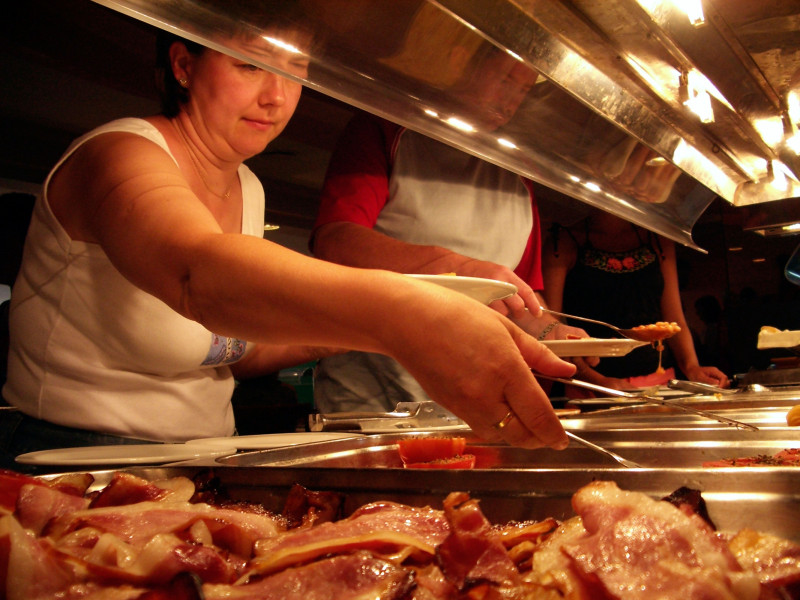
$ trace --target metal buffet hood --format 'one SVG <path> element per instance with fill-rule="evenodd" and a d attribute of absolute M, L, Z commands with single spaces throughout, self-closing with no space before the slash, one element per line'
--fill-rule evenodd
<path fill-rule="evenodd" d="M 95 0 L 108 7 L 275 71 L 266 55 L 229 46 L 221 34 L 232 22 L 249 34 L 266 35 L 260 20 L 271 6 L 298 8 L 297 20 L 313 30 L 321 43 L 313 49 L 307 86 L 468 151 L 584 203 L 610 211 L 695 249 L 691 228 L 716 195 L 736 206 L 771 203 L 800 196 L 800 5 L 796 0 L 515 0 L 229 0 Z"/>

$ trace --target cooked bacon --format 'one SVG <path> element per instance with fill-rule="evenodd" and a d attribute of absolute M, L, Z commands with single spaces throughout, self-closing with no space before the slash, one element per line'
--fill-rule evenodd
<path fill-rule="evenodd" d="M 213 583 L 231 583 L 237 579 L 239 575 L 233 563 L 229 562 L 215 547 L 187 543 L 172 534 L 160 534 L 153 537 L 141 549 L 128 553 L 121 549 L 112 536 L 103 535 L 97 545 L 84 558 L 84 565 L 88 573 L 104 581 L 123 582 L 139 585 L 159 585 L 168 583 L 178 574 L 186 572 L 195 574 L 205 581 Z"/>
<path fill-rule="evenodd" d="M 757 574 L 762 583 L 769 586 L 784 586 L 800 582 L 800 546 L 790 541 L 749 529 L 742 529 L 730 541 L 728 545 L 740 565 L 744 568 Z"/>
<path fill-rule="evenodd" d="M 670 504 L 653 500 L 643 494 L 623 491 L 612 482 L 593 482 L 580 490 L 573 496 L 573 507 L 582 520 L 589 536 L 563 548 L 585 580 L 600 583 L 611 598 L 628 598 L 635 593 L 637 598 L 675 598 L 758 599 L 761 586 L 753 573 L 744 572 L 727 546 L 699 516 L 687 514 Z"/>
<path fill-rule="evenodd" d="M 515 565 L 508 555 L 498 536 L 493 531 L 491 525 L 480 510 L 477 500 L 470 498 L 466 493 L 455 492 L 448 495 L 444 502 L 444 508 L 451 527 L 451 533 L 437 549 L 437 554 L 443 573 L 461 589 L 468 583 L 484 581 L 501 586 L 518 586 L 521 580 Z"/>
<path fill-rule="evenodd" d="M 654 500 L 642 494 L 622 491 L 612 482 L 598 482 L 584 487 L 573 496 L 574 517 L 560 524 L 553 519 L 491 526 L 476 501 L 460 491 L 446 497 L 442 511 L 388 502 L 368 503 L 343 520 L 321 523 L 314 514 L 319 506 L 326 510 L 327 497 L 301 490 L 292 506 L 313 517 L 295 520 L 301 527 L 286 531 L 286 520 L 252 504 L 221 497 L 221 507 L 195 501 L 200 497 L 213 501 L 216 493 L 194 493 L 194 483 L 182 477 L 153 483 L 120 476 L 109 493 L 71 495 L 88 484 L 84 477 L 45 481 L 7 475 L 15 512 L 0 518 L 0 599 L 123 600 L 207 600 L 265 598 L 317 599 L 490 600 L 587 600 L 621 598 L 774 600 L 800 596 L 800 545 L 745 529 L 736 535 L 715 533 L 696 513 L 703 500 L 694 490 L 680 490 L 667 502 Z M 85 508 L 87 500 L 93 496 L 110 506 Z M 131 504 L 132 498 L 154 498 Z"/>
<path fill-rule="evenodd" d="M 15 514 L 21 525 L 37 534 L 41 534 L 49 522 L 62 516 L 88 508 L 89 500 L 83 497 L 65 493 L 47 486 L 26 484 L 20 488 L 16 504 Z"/>
<path fill-rule="evenodd" d="M 295 484 L 290 490 L 284 506 L 282 516 L 287 519 L 290 528 L 296 528 L 302 526 L 307 526 L 334 521 L 341 517 L 341 513 L 343 501 L 342 494 L 328 491 L 322 492 L 311 491 L 302 486 Z"/>
<path fill-rule="evenodd" d="M 134 546 L 141 546 L 158 533 L 178 533 L 187 530 L 199 521 L 203 522 L 209 531 L 214 543 L 248 559 L 252 554 L 256 541 L 273 536 L 283 529 L 280 521 L 263 515 L 227 509 L 217 509 L 204 504 L 151 502 L 143 502 L 135 505 L 90 509 L 75 512 L 56 520 L 52 525 L 53 535 L 57 537 L 80 528 L 89 527 L 112 534 Z"/>
<path fill-rule="evenodd" d="M 25 485 L 38 485 L 46 488 L 47 483 L 43 481 L 27 475 L 8 470 L 0 469 L 0 511 L 8 514 L 13 512 L 15 508 L 20 489 Z"/>
<path fill-rule="evenodd" d="M 116 472 L 109 483 L 95 496 L 91 503 L 91 508 L 99 508 L 113 506 L 123 506 L 147 501 L 178 500 L 189 501 L 193 494 L 195 488 L 191 481 L 179 476 L 163 482 L 151 482 L 129 473 L 121 472 Z"/>
<path fill-rule="evenodd" d="M 455 584 L 446 578 L 439 567 L 434 564 L 428 564 L 423 567 L 415 568 L 415 586 L 410 600 L 437 600 L 457 597 L 457 588 Z"/>
<path fill-rule="evenodd" d="M 532 559 L 531 571 L 524 575 L 524 580 L 542 593 L 554 593 L 561 597 L 568 598 L 572 600 L 586 600 L 603 597 L 602 590 L 593 590 L 589 582 L 582 580 L 575 569 L 573 563 L 567 555 L 563 552 L 562 548 L 573 544 L 588 537 L 580 517 L 574 517 L 560 524 L 557 529 L 540 544 Z"/>
<path fill-rule="evenodd" d="M 450 531 L 444 512 L 430 508 L 416 508 L 391 502 L 378 502 L 365 505 L 358 509 L 348 518 L 333 523 L 323 523 L 315 527 L 290 531 L 258 542 L 256 546 L 256 558 L 251 562 L 252 574 L 266 574 L 331 553 L 351 551 L 355 549 L 367 549 L 384 554 L 413 551 L 418 554 L 433 556 L 436 546 L 442 542 Z"/>
<path fill-rule="evenodd" d="M 501 526 L 496 526 L 495 529 L 496 534 L 505 547 L 509 548 L 525 541 L 536 542 L 540 541 L 544 536 L 557 528 L 559 524 L 557 520 L 553 518 L 547 518 L 541 521 L 510 522 Z"/>
<path fill-rule="evenodd" d="M 320 560 L 306 565 L 285 569 L 268 577 L 252 581 L 244 585 L 223 586 L 203 585 L 203 592 L 206 600 L 253 600 L 295 598 L 305 600 L 351 600 L 364 599 L 387 600 L 403 597 L 413 585 L 413 574 L 411 570 L 399 567 L 388 561 L 377 558 L 368 552 L 363 551 Z"/>
<path fill-rule="evenodd" d="M 716 526 L 709 515 L 705 501 L 702 496 L 701 491 L 684 486 L 674 491 L 671 494 L 661 499 L 676 506 L 689 514 L 694 513 L 701 517 L 712 529 L 716 530 Z"/>
<path fill-rule="evenodd" d="M 204 600 L 204 596 L 202 592 L 202 582 L 196 575 L 189 573 L 182 573 L 177 576 L 165 586 L 156 589 L 150 590 L 136 597 L 136 600 Z M 102 600 L 115 600 L 110 598 L 105 598 Z"/>
<path fill-rule="evenodd" d="M 0 571 L 0 592 L 5 592 L 6 600 L 28 600 L 38 598 L 55 598 L 57 593 L 69 587 L 75 580 L 75 575 L 67 564 L 59 560 L 48 542 L 23 529 L 13 516 L 0 517 L 0 558 L 3 562 Z"/>

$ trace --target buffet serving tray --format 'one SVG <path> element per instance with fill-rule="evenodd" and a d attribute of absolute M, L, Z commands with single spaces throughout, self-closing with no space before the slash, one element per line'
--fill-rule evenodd
<path fill-rule="evenodd" d="M 656 430 L 618 430 L 582 432 L 583 437 L 649 469 L 674 468 L 701 468 L 704 462 L 761 455 L 773 455 L 783 449 L 800 447 L 800 428 L 753 432 L 722 428 L 672 431 Z M 346 469 L 403 469 L 396 443 L 402 439 L 454 435 L 441 432 L 413 432 L 401 434 L 370 435 L 362 437 L 249 452 L 213 459 L 216 464 L 238 466 Z M 476 455 L 476 470 L 500 470 L 559 469 L 624 468 L 612 459 L 572 441 L 565 450 L 559 451 L 547 448 L 527 449 L 482 441 L 468 432 L 460 432 L 468 441 L 467 453 Z M 800 488 L 800 467 L 792 467 L 797 477 L 797 483 Z"/>
<path fill-rule="evenodd" d="M 582 431 L 591 430 L 649 428 L 731 428 L 730 426 L 701 416 L 683 412 L 665 405 L 647 405 L 629 401 L 622 402 L 609 398 L 594 398 L 592 399 L 567 401 L 567 406 L 579 407 L 583 412 L 579 415 L 561 419 L 563 427 Z M 762 428 L 787 428 L 786 416 L 789 409 L 800 402 L 797 392 L 790 394 L 771 394 L 767 397 L 754 397 L 727 395 L 722 399 L 705 396 L 697 396 L 681 399 L 679 403 Z"/>
<path fill-rule="evenodd" d="M 224 487 L 232 500 L 259 502 L 274 512 L 281 512 L 289 490 L 295 483 L 316 491 L 334 491 L 342 494 L 345 516 L 366 503 L 379 500 L 395 501 L 410 505 L 439 507 L 450 491 L 466 491 L 479 500 L 482 511 L 491 522 L 538 520 L 551 517 L 562 520 L 575 516 L 569 501 L 580 487 L 597 480 L 614 480 L 621 489 L 642 492 L 654 498 L 662 498 L 684 485 L 701 491 L 712 519 L 720 531 L 734 532 L 747 527 L 800 542 L 800 488 L 797 469 L 777 468 L 721 469 L 714 470 L 694 469 L 631 470 L 627 469 L 535 469 L 426 471 L 395 469 L 376 469 L 367 474 L 360 468 L 331 469 L 327 467 L 294 468 L 284 467 L 266 469 L 259 467 L 136 467 L 125 470 L 150 480 L 180 476 L 213 475 Z M 109 481 L 113 471 L 95 471 L 95 487 L 102 487 Z"/>

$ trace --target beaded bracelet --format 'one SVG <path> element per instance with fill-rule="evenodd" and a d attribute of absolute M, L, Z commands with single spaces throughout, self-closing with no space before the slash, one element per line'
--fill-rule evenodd
<path fill-rule="evenodd" d="M 542 341 L 554 328 L 562 323 L 559 321 L 552 321 L 541 331 L 537 339 L 538 341 Z"/>

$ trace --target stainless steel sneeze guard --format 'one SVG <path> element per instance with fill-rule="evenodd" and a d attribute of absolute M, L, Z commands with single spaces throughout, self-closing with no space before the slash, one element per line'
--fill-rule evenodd
<path fill-rule="evenodd" d="M 704 23 L 694 25 L 669 1 L 624 0 L 559 2 L 555 0 L 403 0 L 399 2 L 296 0 L 301 12 L 297 19 L 316 32 L 323 43 L 314 51 L 307 86 L 426 134 L 526 176 L 558 193 L 608 210 L 693 248 L 690 229 L 716 194 L 738 206 L 800 196 L 800 159 L 794 148 L 800 112 L 800 27 L 800 5 L 776 0 L 706 0 Z M 275 71 L 266 55 L 255 50 L 229 47 L 219 33 L 232 23 L 256 37 L 266 34 L 258 25 L 258 10 L 282 2 L 224 2 L 217 0 L 95 0 L 101 4 Z M 696 99 L 705 100 L 715 119 L 702 119 L 686 105 Z M 579 202 L 565 210 L 579 214 L 587 208 Z"/>

